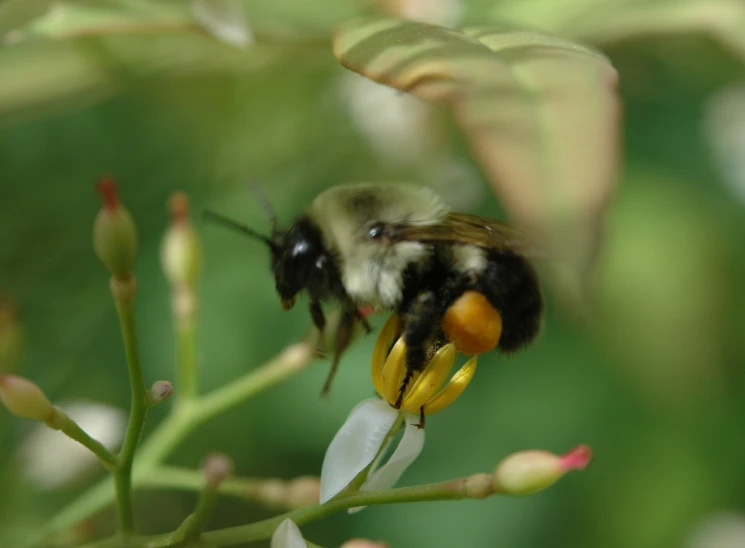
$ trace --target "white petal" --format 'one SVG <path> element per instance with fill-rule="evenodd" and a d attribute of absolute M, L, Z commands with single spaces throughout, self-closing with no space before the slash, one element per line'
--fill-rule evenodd
<path fill-rule="evenodd" d="M 270 548 L 307 548 L 307 545 L 298 527 L 293 521 L 288 518 L 281 522 L 272 536 L 270 544 Z"/>
<path fill-rule="evenodd" d="M 214 36 L 223 41 L 239 47 L 244 47 L 252 42 L 253 37 L 248 25 L 241 0 L 192 0 L 192 12 L 199 23 Z"/>
<path fill-rule="evenodd" d="M 408 467 L 419 455 L 422 451 L 425 439 L 424 428 L 418 428 L 416 424 L 407 424 L 403 436 L 398 446 L 387 462 L 379 469 L 371 473 L 368 479 L 360 489 L 366 491 L 388 489 L 394 486 Z"/>
<path fill-rule="evenodd" d="M 320 482 L 320 503 L 325 503 L 340 492 L 363 470 L 373 461 L 397 418 L 398 412 L 390 407 L 386 402 L 378 399 L 364 401 L 353 409 L 346 421 L 330 443 L 323 461 Z"/>
<path fill-rule="evenodd" d="M 89 450 L 60 432 L 49 429 L 45 424 L 37 423 L 20 444 L 18 455 L 23 473 L 41 489 L 53 489 L 70 483 L 78 479 L 88 471 L 98 466 L 98 460 Z M 110 450 L 115 450 L 124 436 L 127 418 L 125 413 L 118 408 L 87 401 L 63 401 L 58 404 L 80 427 Z"/>

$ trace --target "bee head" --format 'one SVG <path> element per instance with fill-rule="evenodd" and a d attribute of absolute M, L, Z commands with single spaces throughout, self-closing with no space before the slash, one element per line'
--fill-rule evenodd
<path fill-rule="evenodd" d="M 294 306 L 298 292 L 306 288 L 314 272 L 319 266 L 319 261 L 324 253 L 322 241 L 318 229 L 313 226 L 308 219 L 302 219 L 286 231 L 273 230 L 271 239 L 277 243 L 272 249 L 272 269 L 276 282 L 276 288 L 280 297 L 282 309 L 289 310 Z"/>
<path fill-rule="evenodd" d="M 272 230 L 269 236 L 263 235 L 244 225 L 211 211 L 204 211 L 205 217 L 231 229 L 242 233 L 256 240 L 262 241 L 269 247 L 271 254 L 271 267 L 276 283 L 276 288 L 280 298 L 282 309 L 289 310 L 294 306 L 298 293 L 306 287 L 314 269 L 318 267 L 318 261 L 323 253 L 322 241 L 319 231 L 306 219 L 301 220 L 287 230 L 278 229 L 276 222 L 272 222 Z"/>

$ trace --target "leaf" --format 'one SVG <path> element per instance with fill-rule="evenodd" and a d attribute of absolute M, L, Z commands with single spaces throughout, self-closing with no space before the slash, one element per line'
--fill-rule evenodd
<path fill-rule="evenodd" d="M 467 136 L 476 155 L 513 221 L 534 233 L 551 255 L 568 261 L 555 267 L 553 280 L 559 283 L 565 297 L 575 296 L 581 276 L 593 261 L 599 235 L 599 226 L 613 188 L 617 148 L 618 100 L 615 91 L 617 73 L 602 54 L 570 41 L 533 32 L 495 27 L 474 27 L 458 31 L 437 26 L 394 19 L 355 20 L 340 27 L 334 38 L 334 52 L 342 65 L 373 80 L 412 93 L 424 99 L 449 105 Z"/>
<path fill-rule="evenodd" d="M 245 47 L 252 42 L 253 37 L 248 25 L 241 0 L 192 0 L 192 11 L 196 19 L 203 27 L 220 40 L 238 47 Z"/>
<path fill-rule="evenodd" d="M 512 24 L 529 26 L 598 44 L 605 44 L 640 36 L 700 33 L 710 35 L 732 53 L 745 61 L 745 4 L 740 0 L 578 0 L 558 3 L 553 0 L 540 0 L 531 2 L 498 3 L 486 14 L 482 14 L 481 20 L 508 21 Z"/>

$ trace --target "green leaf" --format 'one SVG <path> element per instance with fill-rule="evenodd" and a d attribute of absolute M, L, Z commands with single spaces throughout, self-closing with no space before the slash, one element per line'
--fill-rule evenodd
<path fill-rule="evenodd" d="M 474 27 L 458 31 L 437 26 L 392 19 L 368 19 L 349 22 L 340 28 L 334 38 L 334 53 L 344 66 L 378 82 L 412 93 L 424 99 L 449 105 L 469 139 L 472 148 L 513 221 L 534 232 L 551 256 L 568 260 L 555 275 L 563 296 L 576 297 L 581 274 L 591 264 L 599 235 L 599 225 L 613 188 L 617 143 L 618 101 L 615 92 L 617 73 L 602 54 L 566 40 L 532 32 L 496 27 Z"/>
<path fill-rule="evenodd" d="M 488 10 L 471 7 L 469 17 L 482 21 L 507 21 L 515 25 L 523 25 L 598 44 L 604 44 L 644 36 L 656 36 L 676 34 L 705 34 L 711 36 L 726 49 L 745 62 L 745 4 L 740 0 L 570 0 L 559 2 L 552 0 L 525 0 L 521 2 L 498 2 Z"/>

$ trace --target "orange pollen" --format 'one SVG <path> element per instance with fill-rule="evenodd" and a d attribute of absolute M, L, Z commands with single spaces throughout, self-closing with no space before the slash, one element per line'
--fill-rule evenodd
<path fill-rule="evenodd" d="M 441 326 L 448 340 L 453 343 L 458 351 L 467 355 L 479 355 L 494 349 L 498 345 L 502 331 L 502 319 L 500 313 L 495 309 L 484 295 L 476 291 L 466 291 L 447 310 L 442 320 Z"/>

